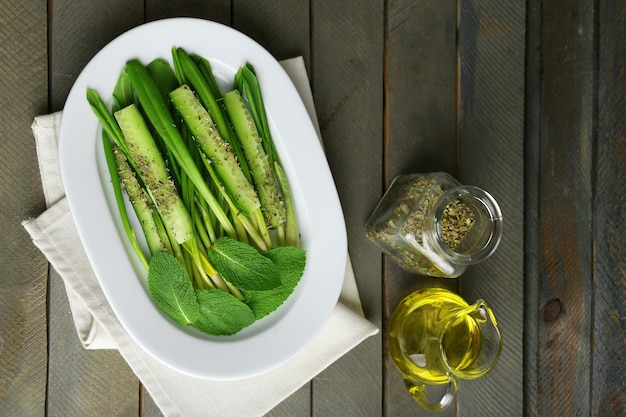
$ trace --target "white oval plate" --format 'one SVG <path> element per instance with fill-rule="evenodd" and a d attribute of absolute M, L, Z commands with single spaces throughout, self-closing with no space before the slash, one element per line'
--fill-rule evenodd
<path fill-rule="evenodd" d="M 297 354 L 323 327 L 337 302 L 343 281 L 347 258 L 347 243 L 344 219 L 332 176 L 314 127 L 302 101 L 289 77 L 277 61 L 255 41 L 230 27 L 204 20 L 188 18 L 174 18 L 144 24 L 119 36 L 94 56 L 77 79 L 67 99 L 61 124 L 59 150 L 62 176 L 68 201 L 81 239 L 104 294 L 124 328 L 137 343 L 161 362 L 183 373 L 204 379 L 229 380 L 254 376 L 279 366 Z M 119 218 L 101 147 L 100 126 L 86 100 L 86 88 L 95 88 L 106 101 L 110 96 L 127 59 L 137 58 L 146 64 L 158 56 L 171 62 L 171 46 L 179 46 L 208 58 L 221 85 L 231 82 L 236 70 L 246 62 L 250 62 L 257 72 L 275 142 L 293 189 L 302 236 L 302 247 L 307 251 L 307 267 L 296 290 L 278 310 L 235 335 L 226 337 L 214 337 L 176 324 L 162 313 L 152 301 L 147 288 L 147 275 L 129 246 Z"/>

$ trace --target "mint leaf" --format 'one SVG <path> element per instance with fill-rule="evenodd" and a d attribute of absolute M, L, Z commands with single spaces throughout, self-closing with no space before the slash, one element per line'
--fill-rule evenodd
<path fill-rule="evenodd" d="M 231 335 L 250 325 L 255 321 L 255 317 L 251 309 L 244 303 L 232 295 L 223 291 L 215 289 L 208 290 L 196 290 L 196 295 L 200 308 L 200 313 L 193 327 L 199 330 L 212 335 Z"/>
<path fill-rule="evenodd" d="M 306 252 L 300 248 L 291 246 L 275 248 L 265 253 L 265 256 L 272 261 L 278 270 L 281 281 L 281 285 L 275 289 L 260 291 L 243 291 L 247 303 L 254 313 L 256 320 L 264 317 L 277 309 L 291 294 L 302 277 L 306 263 Z"/>
<path fill-rule="evenodd" d="M 301 248 L 293 246 L 281 246 L 272 249 L 264 253 L 264 256 L 270 259 L 274 264 L 278 270 L 282 282 L 295 280 L 297 282 L 303 274 L 306 264 L 306 252 Z"/>
<path fill-rule="evenodd" d="M 189 325 L 195 321 L 200 314 L 200 309 L 192 283 L 186 270 L 174 256 L 164 252 L 156 252 L 151 258 L 149 265 L 148 280 L 149 288 L 156 305 L 177 322 L 183 325 Z"/>
<path fill-rule="evenodd" d="M 251 246 L 247 244 L 228 237 L 222 237 L 216 240 L 214 244 L 207 253 L 209 260 L 222 276 L 222 277 L 241 290 L 267 290 L 275 288 L 281 284 L 281 280 L 277 268 L 272 260 L 264 256 Z"/>

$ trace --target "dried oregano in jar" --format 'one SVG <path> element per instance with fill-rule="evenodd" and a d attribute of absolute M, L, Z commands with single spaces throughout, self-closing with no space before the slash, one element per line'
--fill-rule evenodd
<path fill-rule="evenodd" d="M 420 174 L 403 175 L 396 177 L 372 214 L 366 223 L 366 234 L 370 240 L 406 270 L 419 274 L 444 277 L 457 277 L 464 272 L 468 265 L 482 261 L 491 255 L 498 245 L 502 231 L 502 215 L 497 203 L 490 194 L 479 188 L 460 184 L 456 179 L 445 173 Z"/>

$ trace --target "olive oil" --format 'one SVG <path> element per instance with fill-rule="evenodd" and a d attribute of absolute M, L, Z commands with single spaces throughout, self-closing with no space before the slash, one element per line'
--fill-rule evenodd
<path fill-rule="evenodd" d="M 443 289 L 431 288 L 411 294 L 400 303 L 394 312 L 390 324 L 388 340 L 391 357 L 398 368 L 404 375 L 427 384 L 443 384 L 448 382 L 452 373 L 471 379 L 485 374 L 480 358 L 482 349 L 482 334 L 480 326 L 476 319 L 469 313 L 473 308 L 458 295 Z"/>
<path fill-rule="evenodd" d="M 388 347 L 392 360 L 402 375 L 404 384 L 415 401 L 427 411 L 438 412 L 452 404 L 457 394 L 457 379 L 475 379 L 484 375 L 494 367 L 501 353 L 502 342 L 501 333 L 493 312 L 482 299 L 470 305 L 458 295 L 441 288 L 428 288 L 410 294 L 401 301 L 393 313 L 389 324 Z"/>

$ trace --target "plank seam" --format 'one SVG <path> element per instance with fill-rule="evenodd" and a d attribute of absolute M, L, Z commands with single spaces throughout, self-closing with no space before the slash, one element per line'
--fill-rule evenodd
<path fill-rule="evenodd" d="M 382 74 L 383 78 L 382 83 L 383 88 L 382 101 L 383 110 L 382 119 L 382 132 L 383 136 L 382 159 L 382 184 L 384 193 L 389 181 L 389 164 L 388 160 L 390 139 L 389 134 L 389 76 L 388 71 L 389 67 L 388 46 L 390 25 L 389 22 L 389 0 L 384 0 L 383 9 L 383 65 Z M 386 341 L 387 331 L 387 323 L 386 318 L 389 317 L 389 291 L 386 278 L 387 264 L 387 257 L 381 254 L 381 275 L 382 279 L 381 286 L 381 358 L 382 362 L 381 371 L 381 408 L 383 417 L 387 417 L 389 413 L 388 407 L 386 407 L 388 394 L 388 372 L 389 366 L 387 358 L 387 345 Z"/>
<path fill-rule="evenodd" d="M 455 72 L 456 77 L 455 82 L 455 144 L 456 148 L 455 161 L 455 176 L 457 176 L 460 171 L 461 151 L 460 152 L 461 136 L 461 114 L 462 110 L 461 89 L 461 48 L 459 38 L 460 38 L 461 12 L 461 0 L 456 0 L 455 9 L 456 16 L 455 39 L 455 52 L 456 56 L 455 65 L 456 65 Z"/>
<path fill-rule="evenodd" d="M 589 411 L 590 417 L 594 414 L 594 399 L 595 351 L 596 308 L 597 272 L 597 244 L 596 246 L 598 231 L 598 192 L 597 188 L 598 180 L 598 157 L 599 99 L 600 37 L 600 0 L 593 0 L 593 29 L 592 37 L 593 47 L 592 58 L 592 84 L 591 115 L 592 119 L 591 134 L 591 199 L 592 203 L 591 212 L 591 255 L 590 270 L 591 278 L 590 339 L 590 351 L 589 364 L 590 368 L 589 379 L 590 388 L 588 393 L 589 401 Z"/>

